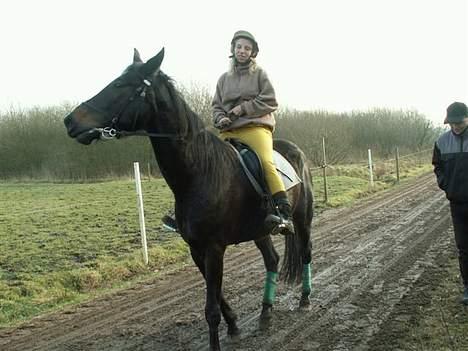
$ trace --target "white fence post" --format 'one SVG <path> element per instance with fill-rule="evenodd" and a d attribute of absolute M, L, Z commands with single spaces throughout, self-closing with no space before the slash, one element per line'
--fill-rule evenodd
<path fill-rule="evenodd" d="M 399 155 L 399 150 L 397 146 L 395 151 L 396 167 L 396 174 L 398 184 L 400 182 L 400 178 Z"/>
<path fill-rule="evenodd" d="M 373 175 L 373 169 L 372 160 L 371 149 L 368 149 L 368 160 L 369 174 L 370 186 L 372 187 L 374 186 Z"/>
<path fill-rule="evenodd" d="M 134 168 L 136 188 L 137 195 L 137 199 L 139 214 L 140 227 L 142 247 L 143 251 L 143 256 L 145 264 L 148 264 L 148 256 L 146 236 L 145 222 L 144 215 L 143 200 L 140 175 L 139 164 L 138 162 L 134 162 Z"/>
<path fill-rule="evenodd" d="M 323 171 L 324 187 L 324 191 L 325 203 L 328 203 L 328 193 L 327 176 L 326 171 L 327 163 L 326 156 L 325 141 L 325 137 L 323 137 L 322 140 L 323 158 Z"/>

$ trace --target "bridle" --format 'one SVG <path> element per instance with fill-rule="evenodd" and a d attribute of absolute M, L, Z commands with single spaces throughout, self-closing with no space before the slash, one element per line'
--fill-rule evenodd
<path fill-rule="evenodd" d="M 98 131 L 102 140 L 108 140 L 128 136 L 144 136 L 162 138 L 166 138 L 183 141 L 186 138 L 178 134 L 166 133 L 150 133 L 143 130 L 129 131 L 122 130 L 118 128 L 119 123 L 122 116 L 125 111 L 136 98 L 141 97 L 145 99 L 147 94 L 147 89 L 152 86 L 152 82 L 143 77 L 140 77 L 142 82 L 129 97 L 126 104 L 123 105 L 112 117 L 110 126 L 102 128 L 94 128 L 89 132 Z M 86 101 L 81 104 L 103 115 L 109 115 L 109 112 L 102 109 L 96 106 L 89 101 Z M 158 109 L 155 101 L 149 101 L 155 113 L 157 113 Z M 135 126 L 138 120 L 137 115 L 133 120 L 132 125 Z"/>

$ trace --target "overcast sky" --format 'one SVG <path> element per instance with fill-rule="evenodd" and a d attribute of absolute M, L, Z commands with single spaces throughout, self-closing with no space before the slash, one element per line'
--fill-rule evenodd
<path fill-rule="evenodd" d="M 0 71 L 0 111 L 14 107 L 23 107 L 55 105 L 67 101 L 73 103 L 88 99 L 121 73 L 132 62 L 133 48 L 137 48 L 144 60 L 151 58 L 164 46 L 167 52 L 161 69 L 180 83 L 187 86 L 194 84 L 214 91 L 217 78 L 227 69 L 230 39 L 237 29 L 252 31 L 259 44 L 258 63 L 266 69 L 275 88 L 281 106 L 304 110 L 325 110 L 341 112 L 381 107 L 418 110 L 437 124 L 443 120 L 446 106 L 455 100 L 468 102 L 468 8 L 466 0 L 303 0 L 276 1 L 172 0 L 127 1 L 115 0 L 40 0 L 5 0 L 0 3 L 0 32 L 2 49 Z"/>

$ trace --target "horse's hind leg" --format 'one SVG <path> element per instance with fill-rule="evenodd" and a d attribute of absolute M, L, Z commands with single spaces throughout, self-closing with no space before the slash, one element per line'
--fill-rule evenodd
<path fill-rule="evenodd" d="M 221 312 L 227 324 L 228 328 L 227 332 L 229 336 L 234 337 L 240 334 L 240 331 L 237 325 L 237 315 L 233 311 L 225 299 L 221 291 L 220 300 L 220 306 Z M 191 255 L 195 263 L 199 269 L 205 279 L 205 268 L 204 259 L 205 255 L 200 253 L 192 248 L 191 249 Z"/>
<path fill-rule="evenodd" d="M 265 282 L 261 316 L 260 317 L 260 328 L 264 329 L 270 326 L 272 314 L 272 308 L 276 293 L 278 270 L 279 256 L 274 247 L 270 235 L 260 240 L 254 242 L 261 252 L 263 257 L 267 273 Z"/>
<path fill-rule="evenodd" d="M 304 243 L 307 246 L 304 246 L 303 259 L 302 282 L 302 292 L 299 307 L 304 308 L 310 306 L 310 300 L 309 296 L 310 296 L 312 290 L 311 277 L 312 272 L 311 255 L 311 243 L 309 239 L 308 242 Z M 310 236 L 310 229 L 308 232 Z"/>
<path fill-rule="evenodd" d="M 306 205 L 304 213 L 296 215 L 294 219 L 296 233 L 300 241 L 302 261 L 302 292 L 299 307 L 304 308 L 310 306 L 310 301 L 309 297 L 312 291 L 311 280 L 312 269 L 311 265 L 312 257 L 311 228 L 313 214 L 312 203 Z"/>

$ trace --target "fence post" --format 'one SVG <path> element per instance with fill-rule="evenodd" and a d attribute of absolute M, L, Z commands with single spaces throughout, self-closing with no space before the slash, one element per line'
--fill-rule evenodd
<path fill-rule="evenodd" d="M 139 164 L 138 162 L 134 162 L 135 181 L 136 185 L 137 199 L 139 214 L 140 227 L 142 247 L 143 253 L 143 257 L 145 264 L 148 264 L 148 256 L 147 247 L 146 234 L 144 214 L 143 201 L 140 175 Z"/>
<path fill-rule="evenodd" d="M 373 175 L 373 169 L 372 160 L 371 149 L 368 149 L 368 158 L 369 176 L 370 186 L 372 187 L 374 186 Z"/>
<path fill-rule="evenodd" d="M 400 181 L 400 177 L 399 162 L 399 150 L 397 146 L 395 150 L 396 167 L 396 171 L 397 183 L 401 182 Z"/>
<path fill-rule="evenodd" d="M 324 191 L 325 203 L 328 203 L 328 195 L 327 178 L 326 169 L 327 165 L 326 156 L 325 141 L 325 137 L 323 137 L 322 140 L 323 158 L 323 166 L 322 164 L 323 171 L 324 187 Z"/>

